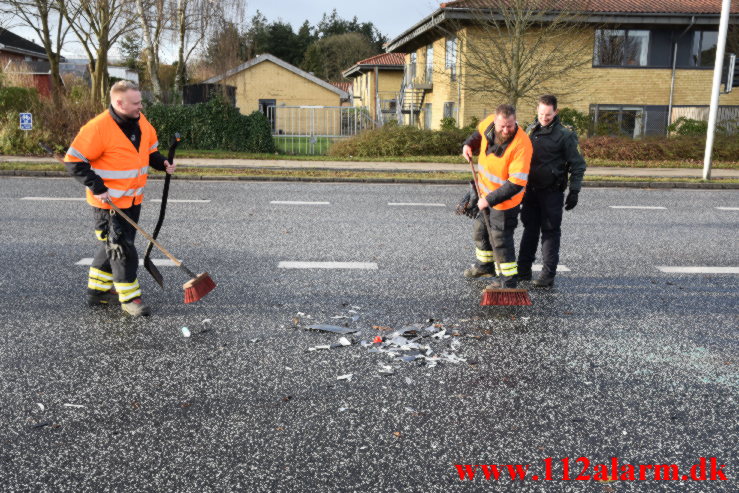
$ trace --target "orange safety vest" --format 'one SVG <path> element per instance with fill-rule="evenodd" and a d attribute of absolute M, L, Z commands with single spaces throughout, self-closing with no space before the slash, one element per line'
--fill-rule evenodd
<path fill-rule="evenodd" d="M 84 162 L 90 164 L 92 171 L 101 177 L 114 204 L 119 208 L 124 209 L 141 203 L 143 199 L 143 190 L 147 180 L 150 154 L 158 150 L 158 142 L 155 130 L 142 113 L 139 122 L 141 137 L 138 150 L 113 119 L 108 109 L 83 125 L 64 157 L 66 162 Z M 110 209 L 109 204 L 101 202 L 94 197 L 92 192 L 88 187 L 86 195 L 88 204 L 99 208 Z"/>
<path fill-rule="evenodd" d="M 478 131 L 482 137 L 477 169 L 479 184 L 484 197 L 502 186 L 507 181 L 523 186 L 523 190 L 509 199 L 492 207 L 498 210 L 505 210 L 510 209 L 520 204 L 523 198 L 528 178 L 533 149 L 530 139 L 523 129 L 519 126 L 513 139 L 509 144 L 500 158 L 493 153 L 487 155 L 488 140 L 484 133 L 495 119 L 495 115 L 490 115 L 479 124 Z"/>

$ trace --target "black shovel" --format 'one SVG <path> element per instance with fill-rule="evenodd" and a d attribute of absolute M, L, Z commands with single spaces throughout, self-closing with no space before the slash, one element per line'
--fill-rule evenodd
<path fill-rule="evenodd" d="M 162 195 L 159 217 L 152 235 L 153 238 L 156 239 L 162 225 L 165 215 L 171 174 L 166 173 Z M 143 261 L 144 266 L 156 282 L 163 288 L 163 277 L 151 259 L 150 256 L 154 244 L 150 241 L 147 246 Z M 180 133 L 175 133 L 170 139 L 167 161 L 172 165 L 174 158 L 176 148 L 180 140 Z"/>

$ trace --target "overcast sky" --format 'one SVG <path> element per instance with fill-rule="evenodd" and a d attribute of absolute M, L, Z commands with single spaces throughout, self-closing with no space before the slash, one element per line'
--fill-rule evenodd
<path fill-rule="evenodd" d="M 371 22 L 385 35 L 391 40 L 436 10 L 441 2 L 437 0 L 374 0 L 351 3 L 347 2 L 341 3 L 333 0 L 247 0 L 246 21 L 250 20 L 258 10 L 271 22 L 280 19 L 291 24 L 296 32 L 306 19 L 314 27 L 321 19 L 324 12 L 330 14 L 334 7 L 341 18 L 349 20 L 356 16 L 359 22 Z M 85 58 L 84 52 L 76 41 L 74 35 L 70 32 L 67 39 L 68 43 L 62 51 L 63 55 L 69 58 Z M 10 31 L 40 44 L 36 34 L 32 29 L 9 25 Z M 175 47 L 163 46 L 162 61 L 169 64 L 176 59 Z M 112 58 L 119 58 L 119 51 L 115 48 L 108 54 Z"/>

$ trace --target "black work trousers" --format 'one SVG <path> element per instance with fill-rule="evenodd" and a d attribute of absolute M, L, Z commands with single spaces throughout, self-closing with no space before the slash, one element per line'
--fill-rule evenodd
<path fill-rule="evenodd" d="M 110 290 L 114 285 L 122 303 L 141 295 L 137 279 L 138 255 L 135 246 L 136 229 L 118 214 L 107 209 L 93 207 L 94 224 L 96 236 L 101 243 L 96 252 L 92 262 L 89 276 L 88 289 L 91 293 Z M 141 208 L 140 204 L 121 210 L 135 222 L 139 220 Z"/>
<path fill-rule="evenodd" d="M 551 277 L 555 276 L 559 258 L 561 227 L 564 198 L 564 192 L 557 189 L 527 189 L 522 202 L 521 211 L 521 218 L 524 228 L 520 246 L 518 261 L 521 272 L 530 271 L 535 258 L 540 236 L 541 238 L 541 253 L 543 266 L 542 273 Z"/>
<path fill-rule="evenodd" d="M 505 210 L 500 210 L 489 208 L 489 221 L 487 225 L 484 219 L 485 215 L 482 211 L 474 221 L 473 230 L 473 237 L 476 246 L 478 263 L 482 268 L 491 268 L 495 258 L 491 244 L 492 239 L 498 257 L 498 261 L 502 270 L 501 275 L 510 276 L 517 274 L 514 238 L 514 232 L 518 222 L 518 215 L 520 206 Z"/>

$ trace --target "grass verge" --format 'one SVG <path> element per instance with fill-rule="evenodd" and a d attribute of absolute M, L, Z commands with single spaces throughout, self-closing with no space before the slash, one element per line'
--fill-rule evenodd
<path fill-rule="evenodd" d="M 467 165 L 459 156 L 418 156 L 380 157 L 374 158 L 360 157 L 340 157 L 320 155 L 261 154 L 214 150 L 180 150 L 177 155 L 181 158 L 232 159 L 306 161 L 368 162 L 437 163 Z M 614 161 L 599 159 L 588 160 L 588 166 L 601 167 L 647 168 L 694 168 L 698 169 L 703 167 L 703 163 L 698 161 Z M 716 169 L 739 169 L 739 162 L 714 162 L 712 166 Z"/>
<path fill-rule="evenodd" d="M 470 173 L 466 171 L 454 172 L 405 172 L 338 170 L 314 169 L 298 169 L 292 170 L 274 169 L 197 167 L 179 166 L 176 178 L 240 178 L 291 180 L 363 181 L 426 182 L 467 182 L 470 178 Z M 672 182 L 685 183 L 714 183 L 739 184 L 739 179 L 714 179 L 710 181 L 694 178 L 664 178 L 646 177 L 640 178 L 616 176 L 585 176 L 585 182 L 633 182 L 646 183 L 659 182 L 668 183 Z M 64 167 L 60 164 L 50 163 L 6 163 L 0 163 L 0 170 L 12 171 L 53 172 L 65 173 Z M 155 171 L 154 176 L 161 173 Z"/>

